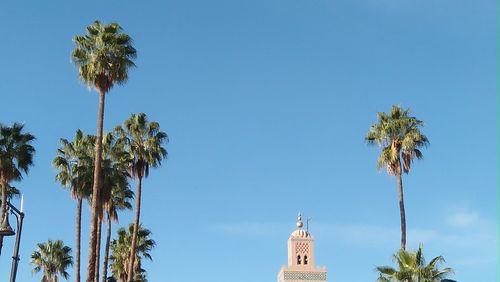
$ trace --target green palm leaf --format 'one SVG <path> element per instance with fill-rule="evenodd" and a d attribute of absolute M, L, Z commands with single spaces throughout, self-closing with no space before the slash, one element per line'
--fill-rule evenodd
<path fill-rule="evenodd" d="M 449 275 L 453 273 L 453 269 L 449 268 L 439 269 L 439 264 L 444 263 L 444 258 L 440 256 L 434 258 L 427 264 L 425 263 L 425 259 L 423 255 L 423 248 L 421 245 L 418 250 L 413 252 L 409 252 L 404 250 L 399 250 L 393 257 L 393 261 L 396 263 L 397 269 L 389 266 L 380 266 L 375 269 L 379 273 L 379 277 L 377 281 L 382 282 L 392 281 L 395 282 L 412 282 L 416 281 L 421 282 L 439 282 Z"/>
<path fill-rule="evenodd" d="M 112 277 L 108 278 L 108 281 L 127 281 L 128 275 L 129 254 L 132 242 L 132 235 L 134 231 L 134 224 L 130 224 L 127 229 L 121 227 L 117 232 L 118 237 L 111 242 L 111 255 L 110 257 Z M 152 260 L 150 252 L 152 251 L 156 244 L 154 240 L 150 238 L 151 236 L 151 231 L 140 226 L 139 227 L 134 264 L 134 277 L 133 281 L 147 281 L 146 276 L 146 271 L 141 266 L 142 259 Z"/>
<path fill-rule="evenodd" d="M 73 259 L 71 255 L 71 248 L 67 246 L 60 240 L 53 241 L 49 240 L 45 243 L 39 243 L 36 250 L 31 254 L 30 261 L 33 273 L 43 272 L 42 281 L 45 281 L 49 282 L 58 280 L 58 274 L 67 280 L 69 276 L 67 269 L 73 265 Z"/>
<path fill-rule="evenodd" d="M 7 198 L 9 198 L 16 193 L 17 189 L 14 188 L 9 184 L 13 181 L 18 181 L 22 180 L 23 174 L 27 174 L 29 172 L 29 168 L 33 165 L 33 157 L 36 149 L 31 145 L 35 138 L 32 134 L 24 132 L 24 124 L 15 123 L 11 126 L 5 126 L 0 123 L 0 182 L 2 198 L 0 221 L 0 224 L 6 218 L 7 206 Z"/>

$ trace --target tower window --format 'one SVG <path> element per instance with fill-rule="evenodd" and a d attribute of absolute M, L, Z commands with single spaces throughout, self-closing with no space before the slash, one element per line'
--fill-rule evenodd
<path fill-rule="evenodd" d="M 308 258 L 306 254 L 304 257 L 304 265 L 307 265 L 308 263 Z"/>
<path fill-rule="evenodd" d="M 300 265 L 301 263 L 301 257 L 299 254 L 297 257 L 297 264 Z"/>

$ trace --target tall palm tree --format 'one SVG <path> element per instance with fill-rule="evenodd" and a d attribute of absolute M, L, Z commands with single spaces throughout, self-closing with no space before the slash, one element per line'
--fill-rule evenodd
<path fill-rule="evenodd" d="M 66 187 L 70 188 L 71 197 L 77 200 L 76 223 L 76 248 L 75 281 L 80 282 L 80 277 L 81 223 L 82 203 L 83 199 L 87 199 L 91 193 L 93 181 L 93 163 L 92 150 L 95 143 L 95 137 L 84 134 L 81 130 L 77 130 L 74 141 L 69 141 L 66 139 L 60 139 L 61 147 L 58 149 L 57 154 L 52 163 L 57 170 L 56 180 Z"/>
<path fill-rule="evenodd" d="M 377 281 L 380 282 L 436 282 L 445 281 L 444 279 L 449 275 L 453 273 L 453 269 L 450 268 L 438 269 L 439 265 L 445 262 L 444 258 L 440 256 L 433 258 L 427 265 L 423 253 L 422 246 L 420 246 L 416 252 L 408 252 L 401 249 L 393 256 L 393 260 L 397 265 L 397 269 L 389 266 L 381 266 L 376 268 L 380 275 Z"/>
<path fill-rule="evenodd" d="M 103 149 L 101 171 L 101 192 L 99 196 L 97 236 L 96 249 L 96 253 L 100 253 L 101 237 L 101 227 L 106 205 L 115 192 L 113 190 L 119 189 L 126 190 L 130 193 L 124 192 L 125 196 L 129 196 L 133 197 L 133 192 L 129 190 L 128 182 L 127 161 L 125 153 L 122 145 L 116 142 L 116 138 L 110 133 L 103 135 Z M 82 183 L 85 193 L 92 194 L 92 190 L 95 153 L 92 148 L 95 143 L 95 136 L 90 135 L 86 135 L 84 139 L 89 141 L 84 143 L 87 144 L 82 149 L 89 147 L 83 152 L 71 154 L 80 156 L 67 161 L 70 157 L 65 158 L 60 156 L 55 159 L 57 166 L 55 166 L 60 168 L 61 172 L 58 176 L 61 180 L 66 180 L 68 175 L 72 174 L 74 178 L 73 182 L 73 187 L 77 187 Z M 98 282 L 99 272 L 99 255 L 96 259 L 94 281 Z M 61 150 L 60 155 L 62 155 L 62 151 L 71 152 L 76 146 L 70 146 L 74 144 L 64 141 L 66 150 Z M 83 133 L 77 132 L 76 143 L 80 145 Z M 88 197 L 89 203 L 92 207 L 92 198 Z M 68 163 L 73 165 L 68 168 Z"/>
<path fill-rule="evenodd" d="M 74 39 L 76 46 L 71 55 L 73 61 L 78 68 L 80 79 L 90 88 L 92 86 L 99 95 L 99 106 L 97 122 L 97 130 L 95 148 L 94 182 L 92 192 L 92 204 L 90 234 L 89 245 L 89 255 L 87 277 L 87 282 L 91 282 L 94 278 L 96 256 L 100 255 L 96 252 L 97 232 L 97 217 L 99 202 L 99 197 L 103 128 L 105 96 L 115 84 L 124 84 L 128 79 L 128 70 L 135 65 L 133 60 L 136 56 L 136 51 L 132 44 L 132 39 L 126 34 L 122 32 L 122 28 L 118 23 L 102 24 L 98 21 L 96 21 L 87 27 L 86 34 L 81 36 L 75 36 Z"/>
<path fill-rule="evenodd" d="M 89 135 L 84 135 L 82 131 L 78 130 L 75 135 L 75 139 L 72 143 L 65 139 L 61 139 L 62 146 L 58 151 L 58 156 L 54 159 L 53 163 L 59 172 L 56 176 L 56 179 L 66 186 L 70 186 L 72 197 L 78 199 L 77 212 L 77 245 L 76 271 L 77 281 L 80 280 L 79 275 L 80 231 L 82 199 L 88 198 L 92 191 L 95 152 L 93 150 L 93 144 L 95 144 L 95 136 Z M 101 171 L 101 178 L 102 192 L 100 195 L 101 203 L 98 214 L 99 219 L 96 251 L 99 252 L 100 248 L 100 232 L 101 222 L 103 215 L 103 208 L 109 200 L 113 193 L 118 193 L 112 191 L 119 189 L 126 190 L 133 196 L 133 194 L 128 187 L 126 164 L 123 159 L 124 153 L 121 145 L 116 143 L 113 135 L 109 133 L 103 136 L 103 157 Z M 96 257 L 96 268 L 94 280 L 98 280 L 99 259 Z M 125 191 L 125 196 L 130 196 Z M 120 203 L 118 203 L 119 209 L 121 208 Z"/>
<path fill-rule="evenodd" d="M 414 158 L 421 159 L 423 156 L 420 149 L 428 145 L 428 138 L 420 132 L 420 127 L 423 127 L 423 122 L 410 115 L 410 109 L 403 109 L 398 106 L 393 106 L 389 114 L 382 112 L 378 112 L 378 123 L 371 126 L 369 131 L 365 139 L 370 145 L 376 144 L 383 148 L 378 160 L 378 169 L 385 167 L 389 175 L 395 175 L 397 178 L 401 225 L 401 249 L 405 251 L 406 245 L 406 223 L 404 201 L 402 177 L 403 173 L 409 173 Z"/>
<path fill-rule="evenodd" d="M 129 224 L 128 229 L 120 228 L 117 232 L 118 238 L 113 240 L 111 244 L 111 251 L 112 253 L 110 257 L 112 277 L 108 278 L 108 281 L 117 281 L 124 282 L 128 280 L 129 274 L 128 267 L 130 259 L 130 250 L 132 242 L 132 235 L 134 231 L 134 224 Z M 151 231 L 141 226 L 139 226 L 137 237 L 137 247 L 133 257 L 135 257 L 134 264 L 134 273 L 133 282 L 143 282 L 147 281 L 146 276 L 146 271 L 141 267 L 142 259 L 152 260 L 150 253 L 155 246 L 155 241 L 150 238 L 151 234 Z"/>
<path fill-rule="evenodd" d="M 104 259 L 103 265 L 102 282 L 106 282 L 107 277 L 108 261 L 109 257 L 110 243 L 112 222 L 118 222 L 118 211 L 120 210 L 129 209 L 133 208 L 130 202 L 134 195 L 132 191 L 128 188 L 128 183 L 125 179 L 126 182 L 118 183 L 112 187 L 111 195 L 105 203 L 105 207 L 107 218 L 107 226 L 106 241 Z"/>
<path fill-rule="evenodd" d="M 129 175 L 127 171 L 128 160 L 122 145 L 116 139 L 110 132 L 103 137 L 103 143 L 102 192 L 100 196 L 101 199 L 99 229 L 104 216 L 104 211 L 106 212 L 107 220 L 107 227 L 105 251 L 103 266 L 103 281 L 106 282 L 108 263 L 109 251 L 111 232 L 111 221 L 118 222 L 118 211 L 132 208 L 130 201 L 134 195 L 129 186 L 128 179 Z M 96 264 L 96 282 L 98 282 L 98 272 L 99 266 Z"/>
<path fill-rule="evenodd" d="M 23 132 L 24 124 L 14 123 L 11 127 L 0 124 L 0 178 L 1 200 L 0 225 L 1 229 L 9 230 L 10 228 L 7 222 L 7 200 L 12 181 L 20 181 L 23 175 L 28 173 L 29 169 L 33 164 L 33 158 L 35 151 L 34 147 L 30 144 L 36 139 L 32 134 Z M 3 236 L 0 236 L 0 254 L 3 244 Z"/>
<path fill-rule="evenodd" d="M 130 255 L 130 259 L 128 269 L 128 273 L 133 273 L 135 256 L 134 255 L 136 248 L 136 240 L 139 225 L 141 204 L 141 196 L 142 178 L 148 176 L 150 167 L 157 167 L 161 165 L 161 161 L 167 156 L 167 152 L 162 143 L 168 142 L 168 137 L 166 133 L 161 131 L 159 123 L 155 122 L 149 122 L 145 113 L 139 114 L 134 114 L 128 119 L 124 123 L 122 127 L 117 127 L 115 130 L 120 137 L 130 158 L 129 170 L 132 177 L 137 180 L 135 215 L 134 230 L 131 244 Z M 133 275 L 128 275 L 128 282 L 132 282 Z"/>
<path fill-rule="evenodd" d="M 31 263 L 33 267 L 33 273 L 43 272 L 42 282 L 58 282 L 58 274 L 67 280 L 70 276 L 66 270 L 73 265 L 73 259 L 71 255 L 71 248 L 67 246 L 60 240 L 53 241 L 48 239 L 47 243 L 39 243 L 37 249 L 31 255 Z"/>
<path fill-rule="evenodd" d="M 7 212 L 7 190 L 10 186 L 10 182 L 14 181 L 18 181 L 22 179 L 22 175 L 28 173 L 29 169 L 33 164 L 33 158 L 35 151 L 34 147 L 31 144 L 35 138 L 31 133 L 23 133 L 24 125 L 15 122 L 11 127 L 2 125 L 0 123 L 0 181 L 2 200 L 1 208 L 0 223 L 5 223 Z"/>

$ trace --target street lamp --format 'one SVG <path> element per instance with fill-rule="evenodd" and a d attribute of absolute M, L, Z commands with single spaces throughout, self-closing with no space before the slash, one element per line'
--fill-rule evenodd
<path fill-rule="evenodd" d="M 7 237 L 7 236 L 11 236 L 15 235 L 15 233 L 9 223 L 8 219 L 8 215 L 6 214 L 5 218 L 0 226 L 0 236 Z"/>
<path fill-rule="evenodd" d="M 24 213 L 22 212 L 23 206 L 23 198 L 21 198 L 21 210 L 19 210 L 15 207 L 8 201 L 6 203 L 11 213 L 16 217 L 17 223 L 17 228 L 16 232 L 14 232 L 8 221 L 8 213 L 6 214 L 4 219 L 0 227 L 0 236 L 12 236 L 16 233 L 16 238 L 15 242 L 14 251 L 12 258 L 12 264 L 10 278 L 10 282 L 15 282 L 16 277 L 19 258 L 20 236 L 21 238 L 22 226 L 24 217 Z M 1 251 L 1 245 L 0 248 Z"/>

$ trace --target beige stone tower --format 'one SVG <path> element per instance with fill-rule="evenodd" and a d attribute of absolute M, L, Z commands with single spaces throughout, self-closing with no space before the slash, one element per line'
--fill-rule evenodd
<path fill-rule="evenodd" d="M 278 282 L 326 282 L 326 275 L 327 271 L 325 267 L 315 267 L 314 246 L 314 239 L 308 230 L 303 230 L 303 226 L 301 214 L 299 213 L 297 221 L 297 229 L 293 231 L 288 240 L 288 266 L 283 266 L 278 273 Z"/>

